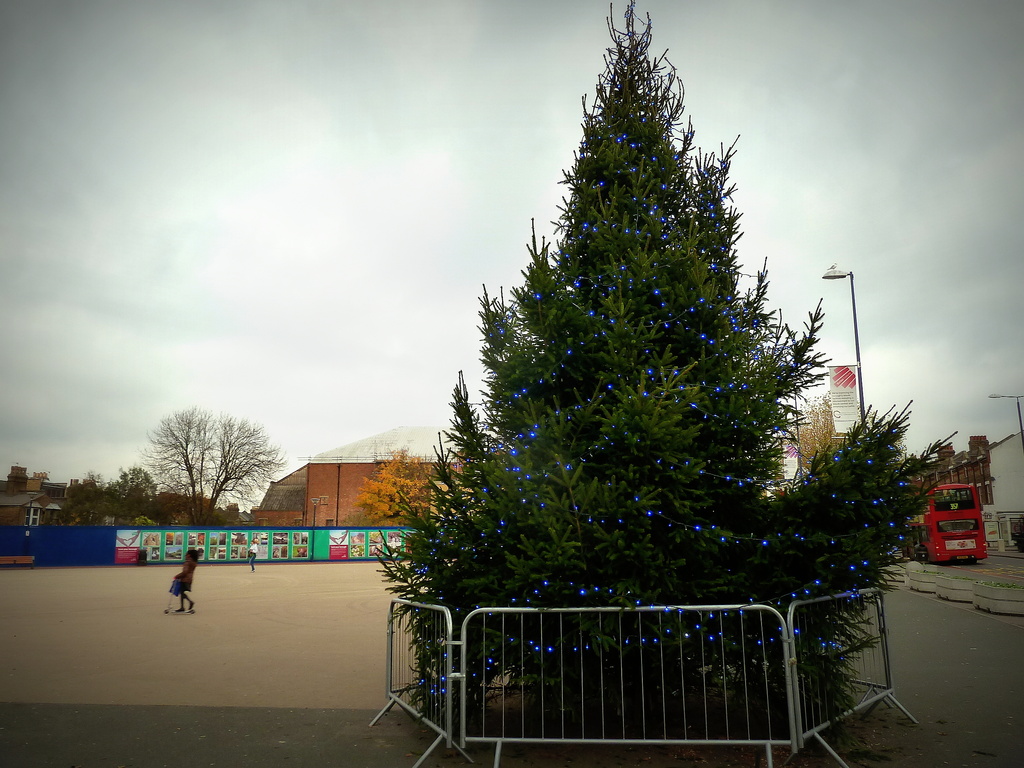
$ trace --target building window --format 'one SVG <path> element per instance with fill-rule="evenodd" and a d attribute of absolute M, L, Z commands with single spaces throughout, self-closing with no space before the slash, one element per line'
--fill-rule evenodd
<path fill-rule="evenodd" d="M 30 506 L 26 508 L 25 521 L 25 526 L 38 526 L 40 521 L 40 515 L 41 509 L 38 507 Z"/>

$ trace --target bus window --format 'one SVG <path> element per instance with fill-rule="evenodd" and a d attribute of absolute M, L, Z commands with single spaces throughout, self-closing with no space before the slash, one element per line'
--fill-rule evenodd
<path fill-rule="evenodd" d="M 972 489 L 968 487 L 950 487 L 944 488 L 940 487 L 935 489 L 931 499 L 934 511 L 947 511 L 972 510 L 976 508 Z"/>
<path fill-rule="evenodd" d="M 954 532 L 973 531 L 979 530 L 979 521 L 974 519 L 959 519 L 957 520 L 951 520 L 937 521 L 936 527 L 939 532 L 948 533 Z"/>

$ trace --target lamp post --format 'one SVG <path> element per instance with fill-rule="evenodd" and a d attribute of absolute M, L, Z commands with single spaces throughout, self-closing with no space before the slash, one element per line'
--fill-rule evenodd
<path fill-rule="evenodd" d="M 847 277 L 850 279 L 854 337 L 857 369 L 857 377 L 860 412 L 862 422 L 865 416 L 865 405 L 863 385 L 862 369 L 855 293 L 854 276 L 853 271 L 841 271 L 834 265 L 827 270 L 821 279 L 830 280 L 843 279 Z"/>

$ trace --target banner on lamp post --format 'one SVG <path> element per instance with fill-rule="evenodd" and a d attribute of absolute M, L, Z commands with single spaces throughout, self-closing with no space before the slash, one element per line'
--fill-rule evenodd
<path fill-rule="evenodd" d="M 857 382 L 858 370 L 855 364 L 845 366 L 829 366 L 829 391 L 835 430 L 837 435 L 845 433 L 860 419 L 860 407 Z"/>
<path fill-rule="evenodd" d="M 789 480 L 795 479 L 799 473 L 800 454 L 798 445 L 791 443 L 785 443 L 783 447 L 783 475 L 784 479 Z"/>

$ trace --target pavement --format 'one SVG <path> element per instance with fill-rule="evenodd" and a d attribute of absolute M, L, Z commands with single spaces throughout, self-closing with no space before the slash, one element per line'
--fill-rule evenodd
<path fill-rule="evenodd" d="M 389 595 L 374 563 L 261 565 L 253 574 L 246 565 L 200 565 L 195 584 L 196 615 L 165 615 L 173 566 L 0 570 L 0 765 L 4 768 L 144 768 L 208 766 L 412 767 L 435 735 L 395 709 L 371 728 L 369 722 L 384 704 L 384 643 Z M 896 710 L 881 708 L 850 726 L 859 742 L 839 749 L 850 766 L 1020 768 L 1024 761 L 1024 617 L 997 617 L 899 588 L 886 599 L 897 698 L 922 722 L 914 726 Z M 752 750 L 601 746 L 509 746 L 503 750 L 501 764 L 507 768 L 754 765 Z M 789 764 L 797 768 L 823 768 L 834 764 L 822 751 L 810 748 Z M 457 752 L 439 749 L 425 761 L 424 768 L 452 768 L 466 763 Z M 1001 553 L 985 564 L 1020 566 L 1024 555 Z M 476 762 L 491 763 L 491 749 L 469 750 Z"/>

